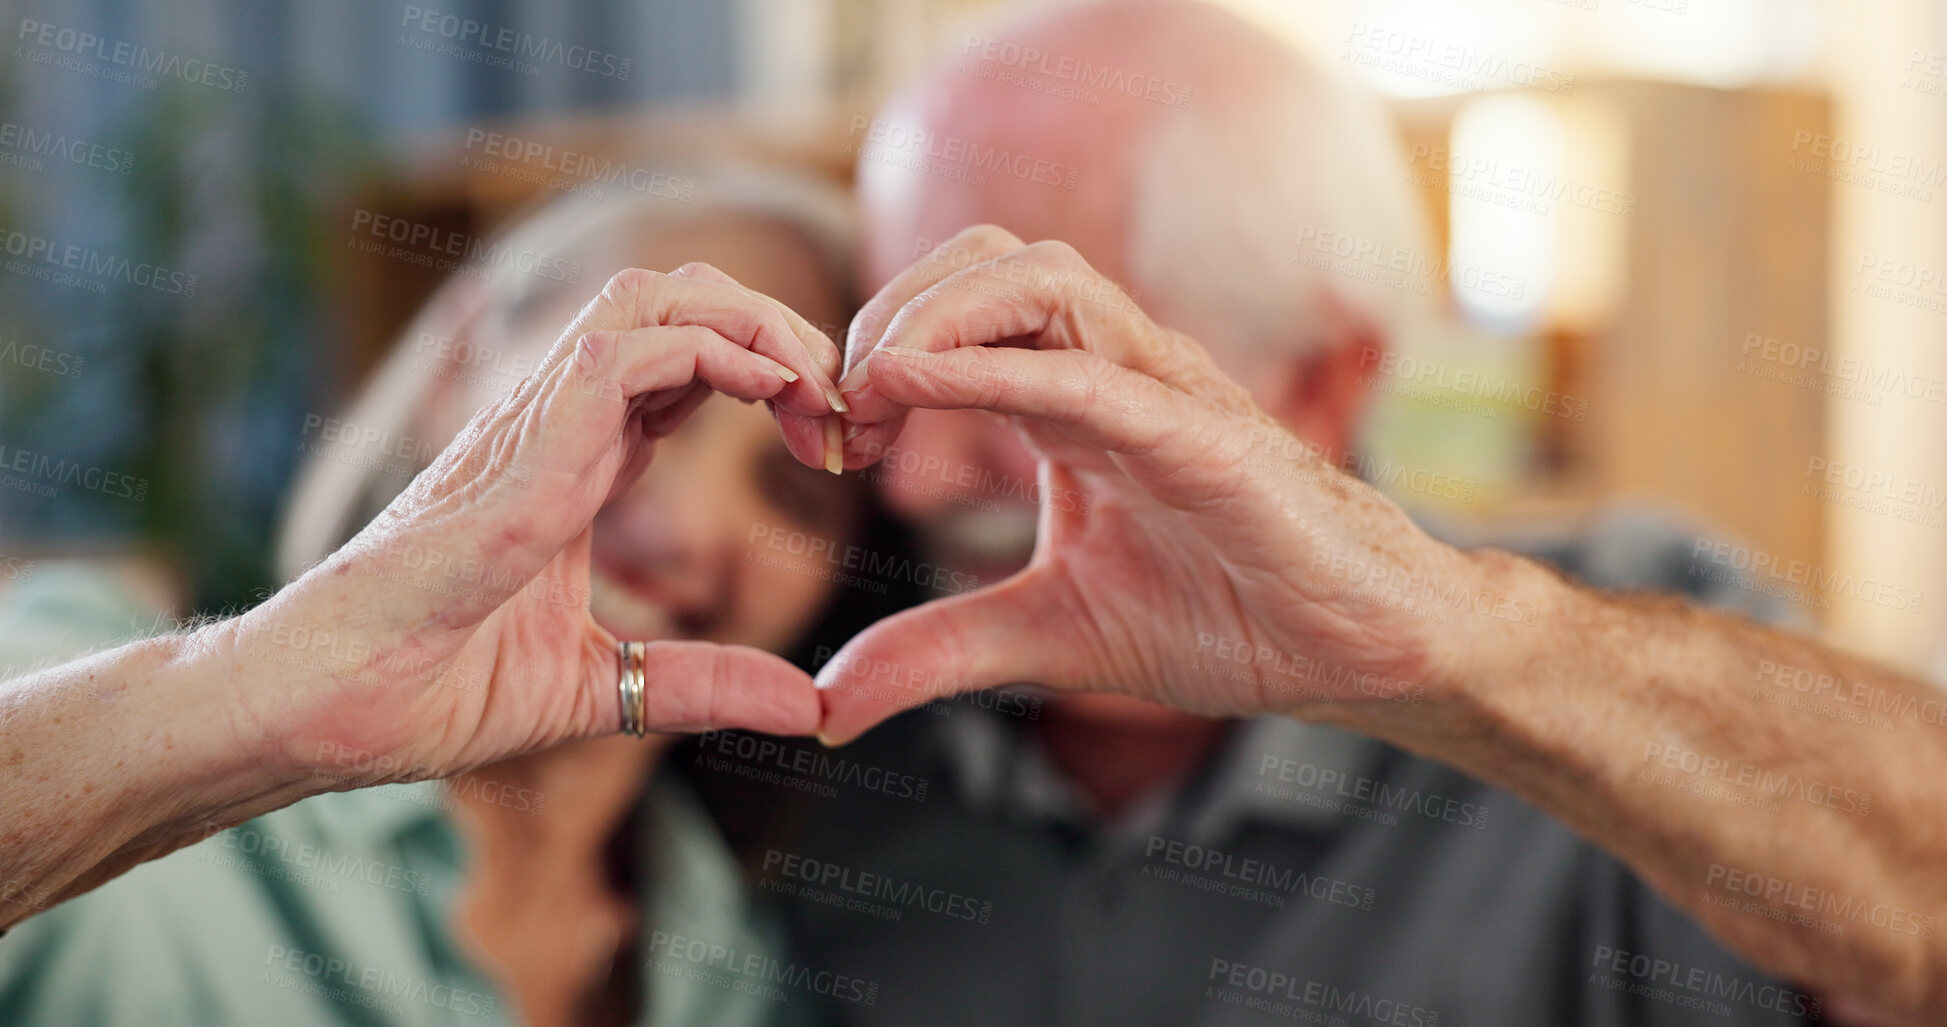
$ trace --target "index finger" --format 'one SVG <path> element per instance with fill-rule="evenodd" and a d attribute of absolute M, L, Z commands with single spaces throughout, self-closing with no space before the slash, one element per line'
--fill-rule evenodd
<path fill-rule="evenodd" d="M 806 415 L 771 405 L 787 448 L 799 462 L 815 469 L 837 470 L 835 455 L 827 450 L 830 440 L 841 437 L 840 431 L 827 429 L 827 424 L 848 409 L 833 380 L 840 372 L 843 358 L 838 348 L 824 332 L 782 302 L 741 284 L 720 269 L 705 262 L 691 262 L 671 271 L 672 276 L 696 278 L 728 285 L 774 307 L 805 346 L 819 370 L 817 381 L 833 411 L 819 416 Z"/>
<path fill-rule="evenodd" d="M 863 385 L 865 380 L 858 367 L 878 345 L 895 315 L 911 301 L 944 279 L 973 264 L 979 264 L 1020 248 L 1024 244 L 1017 236 L 992 224 L 979 224 L 962 230 L 887 283 L 854 316 L 847 332 L 844 374 L 839 383 L 841 392 Z"/>
<path fill-rule="evenodd" d="M 550 351 L 535 376 L 536 381 L 548 379 L 573 355 L 580 337 L 603 331 L 623 333 L 636 329 L 663 326 L 693 326 L 708 329 L 738 345 L 781 363 L 799 377 L 771 399 L 778 409 L 813 417 L 832 410 L 824 383 L 829 381 L 809 347 L 775 305 L 738 285 L 691 276 L 670 275 L 641 269 L 627 269 L 613 276 L 598 295 L 580 311 Z"/>
<path fill-rule="evenodd" d="M 863 365 L 872 352 L 879 348 L 890 324 L 913 300 L 966 269 L 1021 248 L 1021 239 L 994 225 L 980 224 L 962 230 L 890 281 L 856 313 L 847 331 L 844 375 L 838 385 L 848 407 L 857 397 L 870 395 L 869 379 Z M 848 408 L 843 415 L 846 425 L 841 441 L 840 466 L 865 467 L 882 457 L 903 428 L 904 410 L 880 403 L 871 417 L 858 418 Z"/>
<path fill-rule="evenodd" d="M 874 300 L 890 300 L 926 280 L 933 283 L 907 299 L 879 325 L 870 351 L 847 354 L 857 361 L 841 386 L 852 409 L 844 416 L 851 424 L 845 447 L 848 466 L 866 467 L 888 452 L 901 431 L 907 408 L 883 395 L 871 385 L 871 355 L 890 346 L 935 353 L 972 346 L 1023 344 L 1036 349 L 1074 349 L 1088 351 L 1119 365 L 1172 382 L 1201 378 L 1197 360 L 1180 354 L 1116 284 L 1092 269 L 1073 248 L 1058 242 L 1038 242 L 985 261 L 941 274 L 938 266 L 914 268 Z M 853 350 L 861 343 L 864 312 L 854 324 Z"/>

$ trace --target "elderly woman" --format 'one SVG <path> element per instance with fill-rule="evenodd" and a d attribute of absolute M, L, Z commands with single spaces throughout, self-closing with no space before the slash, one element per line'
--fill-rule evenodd
<path fill-rule="evenodd" d="M 867 506 L 855 480 L 823 474 L 825 428 L 803 417 L 830 407 L 821 385 L 829 342 L 787 308 L 829 326 L 847 315 L 849 247 L 844 202 L 814 183 L 734 168 L 703 177 L 693 200 L 562 201 L 521 224 L 504 243 L 604 271 L 708 262 L 671 278 L 619 278 L 577 318 L 590 290 L 504 268 L 453 278 L 428 305 L 342 422 L 391 437 L 438 440 L 503 433 L 476 467 L 446 456 L 415 479 L 346 440 L 315 452 L 295 491 L 280 556 L 299 581 L 209 650 L 225 659 L 269 661 L 294 679 L 273 701 L 316 708 L 296 732 L 269 733 L 265 712 L 223 701 L 217 726 L 289 778 L 226 809 L 172 809 L 184 829 L 132 840 L 131 856 L 214 830 L 277 797 L 466 769 L 453 779 L 322 795 L 243 823 L 26 922 L 0 946 L 0 1020 L 8 1023 L 741 1022 L 776 1016 L 774 1002 L 706 982 L 643 974 L 646 939 L 658 932 L 761 952 L 772 943 L 742 898 L 734 864 L 685 785 L 652 772 L 669 736 L 619 736 L 613 638 L 651 642 L 643 727 L 674 730 L 729 726 L 808 733 L 820 712 L 807 678 L 748 648 L 795 655 L 808 670 L 812 637 L 834 645 L 874 614 L 854 597 L 840 604 L 815 566 L 750 558 L 753 534 L 795 533 L 843 544 L 861 529 Z M 285 599 L 291 591 L 373 575 L 395 582 L 393 606 L 351 615 L 368 632 L 325 639 L 320 614 Z M 500 552 L 467 551 L 468 535 L 439 531 L 442 520 L 477 518 L 453 507 L 451 496 L 489 507 L 501 491 Z M 533 434 L 537 406 L 581 403 L 575 439 Z M 712 387 L 746 400 L 770 398 L 806 462 L 792 458 L 763 406 L 706 400 Z M 420 743 L 388 720 L 446 723 L 447 736 Z M 571 354 L 548 345 L 570 320 L 569 340 L 596 338 Z M 504 750 L 607 733 L 505 760 Z M 544 391 L 569 366 L 590 372 L 551 396 Z M 518 594 L 501 610 L 486 593 L 509 580 Z M 358 672 L 377 666 L 398 680 L 383 690 Z M 317 692 L 384 711 L 367 718 Z M 554 684 L 582 683 L 565 704 Z M 318 609 L 352 601 L 326 593 Z"/>

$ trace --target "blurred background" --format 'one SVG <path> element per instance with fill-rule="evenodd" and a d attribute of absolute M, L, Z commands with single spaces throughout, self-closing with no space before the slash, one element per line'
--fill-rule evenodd
<path fill-rule="evenodd" d="M 19 665 L 45 647 L 29 597 L 98 588 L 135 632 L 169 616 L 231 611 L 275 588 L 270 539 L 296 464 L 331 432 L 344 399 L 454 262 L 545 196 L 634 190 L 685 202 L 684 168 L 711 154 L 789 164 L 848 181 L 854 128 L 897 82 L 934 60 L 956 60 L 1002 0 L 636 0 L 265 4 L 234 0 L 24 2 L 0 6 L 0 506 L 0 664 Z M 1402 133 L 1402 176 L 1422 196 L 1438 241 L 1412 275 L 1455 315 L 1370 370 L 1377 411 L 1360 466 L 1408 506 L 1448 520 L 1566 522 L 1609 502 L 1670 507 L 1778 567 L 1808 622 L 1836 642 L 1911 667 L 1933 667 L 1947 632 L 1947 86 L 1947 6 L 1916 0 L 1220 0 L 1388 98 Z M 453 15 L 545 45 L 507 48 L 455 36 Z M 1463 488 L 1430 488 L 1397 468 L 1435 468 Z M 403 466 L 418 456 L 409 438 L 379 445 Z M 1294 238 L 1293 257 L 1331 252 Z"/>

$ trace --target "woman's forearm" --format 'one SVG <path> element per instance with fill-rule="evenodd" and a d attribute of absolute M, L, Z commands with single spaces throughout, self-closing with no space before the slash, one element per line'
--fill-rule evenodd
<path fill-rule="evenodd" d="M 327 784 L 261 743 L 258 726 L 237 723 L 239 688 L 264 686 L 262 669 L 247 667 L 237 658 L 234 620 L 133 644 L 0 684 L 0 800 L 5 822 L 0 849 L 0 926 L 11 924 L 152 859 L 221 829 L 323 789 Z"/>
<path fill-rule="evenodd" d="M 488 407 L 358 537 L 265 602 L 237 618 L 131 646 L 0 684 L 0 928 L 224 827 L 324 790 L 443 776 L 564 742 L 613 734 L 622 728 L 618 641 L 588 614 L 590 528 L 599 509 L 645 467 L 653 437 L 674 430 L 691 409 L 680 401 L 706 387 L 748 401 L 766 400 L 802 441 L 832 412 L 834 344 L 762 297 L 701 266 L 663 275 L 635 269 L 617 274 L 571 323 L 536 374 Z M 820 699 L 809 677 L 776 655 L 700 642 L 657 641 L 640 650 L 647 730 L 695 730 L 725 727 L 810 735 L 820 725 Z"/>

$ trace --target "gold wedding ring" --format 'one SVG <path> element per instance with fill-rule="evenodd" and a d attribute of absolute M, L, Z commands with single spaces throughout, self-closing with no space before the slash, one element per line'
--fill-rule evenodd
<path fill-rule="evenodd" d="M 621 665 L 620 688 L 622 715 L 622 731 L 627 735 L 640 738 L 647 734 L 645 697 L 646 683 L 644 667 L 647 643 L 636 641 L 618 642 L 618 653 Z"/>

